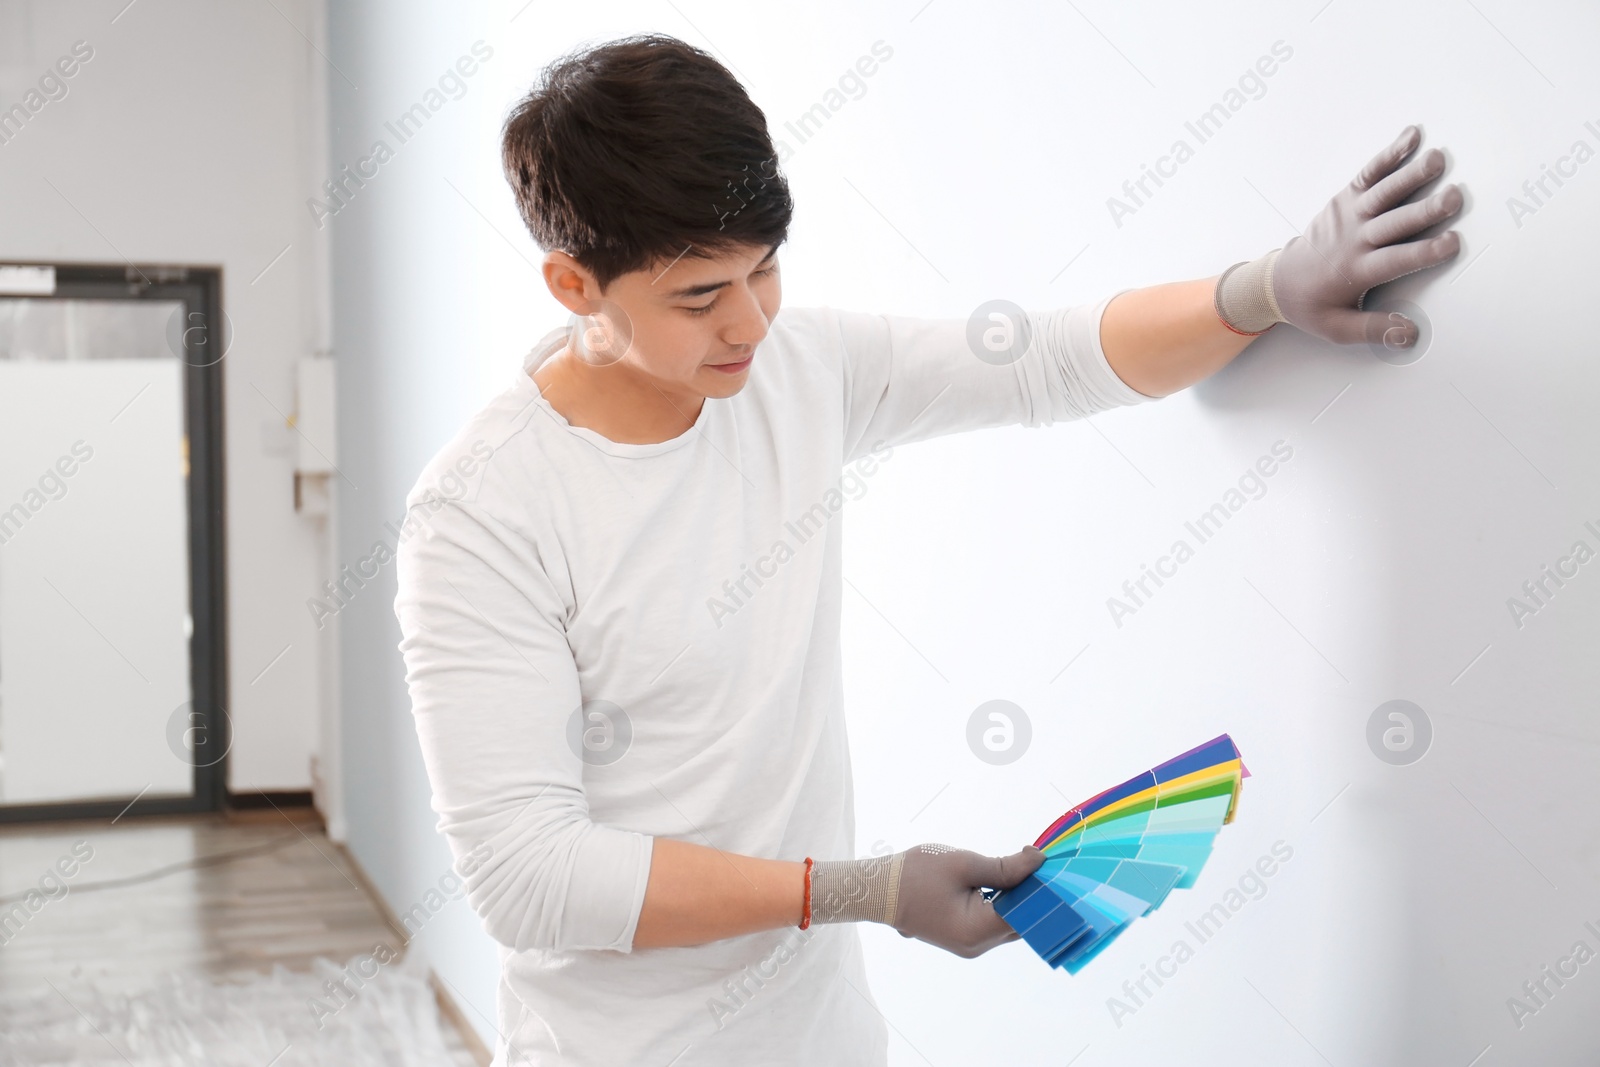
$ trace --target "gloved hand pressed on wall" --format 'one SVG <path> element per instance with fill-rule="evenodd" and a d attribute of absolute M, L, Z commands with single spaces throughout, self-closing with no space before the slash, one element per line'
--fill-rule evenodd
<path fill-rule="evenodd" d="M 874 921 L 892 926 L 904 936 L 915 938 L 968 959 L 1020 937 L 997 913 L 980 888 L 1012 888 L 1044 863 L 1044 853 L 1031 845 L 1009 856 L 991 857 L 941 844 L 922 844 L 900 853 L 866 859 L 815 862 L 811 875 L 812 923 Z"/>
<path fill-rule="evenodd" d="M 1316 216 L 1301 235 L 1256 260 L 1234 265 L 1220 277 L 1216 289 L 1216 311 L 1223 322 L 1239 333 L 1258 334 L 1283 321 L 1307 333 L 1342 344 L 1383 343 L 1398 349 L 1416 343 L 1418 327 L 1406 317 L 1362 310 L 1364 295 L 1373 287 L 1447 261 L 1460 252 L 1460 236 L 1454 229 L 1422 240 L 1408 240 L 1420 232 L 1457 214 L 1465 202 L 1459 185 L 1452 184 L 1410 204 L 1404 200 L 1444 172 L 1445 154 L 1435 147 L 1407 161 L 1420 144 L 1421 130 L 1412 124 L 1371 161 Z"/>

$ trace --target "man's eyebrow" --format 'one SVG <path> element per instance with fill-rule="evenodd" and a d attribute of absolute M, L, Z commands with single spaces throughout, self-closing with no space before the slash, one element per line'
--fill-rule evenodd
<path fill-rule="evenodd" d="M 668 299 L 677 299 L 694 297 L 708 294 L 719 290 L 730 283 L 722 281 L 689 286 L 666 291 L 664 295 Z M 773 242 L 759 262 L 764 262 L 772 257 L 779 247 L 779 243 Z"/>

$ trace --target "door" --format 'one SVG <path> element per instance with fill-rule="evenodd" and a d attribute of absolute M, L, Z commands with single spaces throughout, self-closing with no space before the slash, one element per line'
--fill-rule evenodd
<path fill-rule="evenodd" d="M 228 339 L 217 299 L 220 279 L 212 269 L 0 265 L 0 821 L 213 809 L 222 799 L 228 737 L 223 691 L 221 378 Z"/>

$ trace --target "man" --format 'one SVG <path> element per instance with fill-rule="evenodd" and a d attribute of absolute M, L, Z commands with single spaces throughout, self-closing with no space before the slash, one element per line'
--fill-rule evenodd
<path fill-rule="evenodd" d="M 1128 291 L 1094 304 L 1042 313 L 995 311 L 967 323 L 781 306 L 778 261 L 793 209 L 762 114 L 727 70 L 705 53 L 665 36 L 614 42 L 556 62 L 505 122 L 502 159 L 523 216 L 544 255 L 543 279 L 576 323 L 545 337 L 507 387 L 430 463 L 410 495 L 396 606 L 415 720 L 441 830 L 462 859 L 470 901 L 502 948 L 497 1064 L 883 1064 L 887 1030 L 869 996 L 854 921 L 875 921 L 967 958 L 1016 938 L 979 890 L 1013 885 L 1042 862 L 1034 848 L 996 859 L 934 844 L 857 859 L 840 668 L 840 472 L 868 473 L 900 444 L 999 424 L 1038 426 L 1167 395 L 1212 374 L 1279 321 L 1335 342 L 1415 343 L 1414 323 L 1360 309 L 1367 289 L 1458 253 L 1456 233 L 1410 240 L 1461 210 L 1459 188 L 1411 199 L 1444 171 L 1442 152 L 1416 153 L 1421 133 L 1410 126 L 1285 247 L 1211 278 Z"/>

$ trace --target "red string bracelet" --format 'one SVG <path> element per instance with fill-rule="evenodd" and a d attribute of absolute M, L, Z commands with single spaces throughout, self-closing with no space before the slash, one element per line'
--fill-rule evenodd
<path fill-rule="evenodd" d="M 1224 327 L 1238 335 L 1250 337 L 1256 337 L 1268 331 L 1266 330 L 1251 332 L 1239 330 L 1223 319 L 1219 313 L 1217 317 L 1219 321 Z M 1269 325 L 1268 329 L 1272 329 Z"/>
<path fill-rule="evenodd" d="M 805 857 L 805 866 L 803 912 L 802 920 L 799 925 L 799 929 L 804 930 L 809 927 L 811 919 L 811 873 L 814 862 L 811 857 Z"/>

